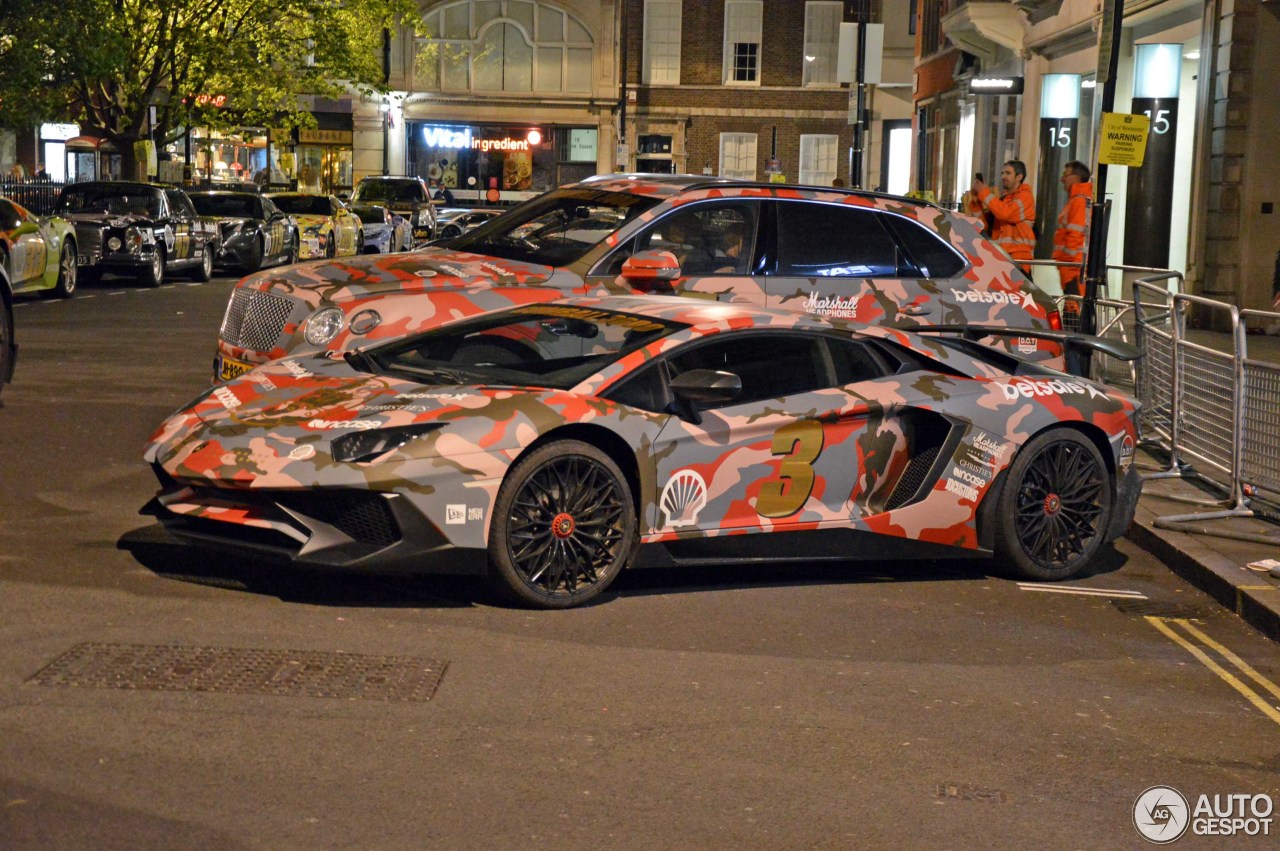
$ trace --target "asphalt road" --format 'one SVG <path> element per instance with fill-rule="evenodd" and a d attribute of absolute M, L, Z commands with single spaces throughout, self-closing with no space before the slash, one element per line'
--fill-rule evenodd
<path fill-rule="evenodd" d="M 1133 822 L 1135 800 L 1149 787 L 1168 784 L 1187 797 L 1265 794 L 1280 803 L 1280 674 L 1276 647 L 1125 541 L 1104 558 L 1097 574 L 1069 584 L 1092 595 L 1029 591 L 970 562 L 791 567 L 762 566 L 639 572 L 621 578 L 598 604 L 568 612 L 533 612 L 494 606 L 476 581 L 301 574 L 176 546 L 139 509 L 156 490 L 141 445 L 166 414 L 205 388 L 230 279 L 147 291 L 111 278 L 67 301 L 25 301 L 16 311 L 19 371 L 0 401 L 0 849 L 999 848 L 1144 848 Z M 1179 848 L 1275 848 L 1278 813 L 1268 836 L 1183 836 Z"/>

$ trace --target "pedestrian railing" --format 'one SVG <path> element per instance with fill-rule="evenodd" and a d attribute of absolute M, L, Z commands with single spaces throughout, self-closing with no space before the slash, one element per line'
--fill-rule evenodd
<path fill-rule="evenodd" d="M 1263 504 L 1280 505 L 1280 379 L 1280 364 L 1249 358 L 1247 347 L 1249 323 L 1256 327 L 1280 321 L 1280 314 L 1240 309 L 1231 304 L 1169 290 L 1166 282 L 1179 274 L 1166 271 L 1134 281 L 1132 309 L 1136 343 L 1146 355 L 1137 363 L 1136 394 L 1142 405 L 1139 424 L 1142 439 L 1168 452 L 1168 467 L 1144 477 L 1149 480 L 1172 478 L 1195 479 L 1217 496 L 1167 498 L 1200 506 L 1199 512 L 1161 516 L 1154 521 L 1158 527 L 1280 545 L 1280 536 L 1225 531 L 1195 524 L 1229 518 L 1268 516 L 1269 511 L 1255 512 Z M 1229 328 L 1217 346 L 1195 338 L 1188 327 L 1189 314 L 1211 327 Z"/>
<path fill-rule="evenodd" d="M 0 179 L 0 197 L 8 198 L 35 214 L 45 216 L 52 214 L 55 209 L 59 193 L 66 183 L 31 177 L 17 179 L 10 177 Z"/>

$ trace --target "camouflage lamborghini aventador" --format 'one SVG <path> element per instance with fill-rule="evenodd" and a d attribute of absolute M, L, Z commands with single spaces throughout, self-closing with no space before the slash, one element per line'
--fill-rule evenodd
<path fill-rule="evenodd" d="M 310 565 L 375 570 L 483 573 L 519 603 L 565 608 L 591 600 L 631 564 L 668 565 L 716 560 L 991 556 L 1027 578 L 1060 579 L 1074 575 L 1130 524 L 1141 483 L 1131 463 L 1136 439 L 1134 401 L 1117 392 L 961 337 L 866 326 L 795 312 L 682 298 L 649 296 L 567 300 L 513 307 L 343 354 L 281 359 L 217 387 L 167 419 L 145 451 L 163 487 L 148 508 L 179 536 Z M 1061 345 L 1104 343 L 1055 332 L 1034 332 Z M 1016 331 L 969 327 L 969 336 Z"/>

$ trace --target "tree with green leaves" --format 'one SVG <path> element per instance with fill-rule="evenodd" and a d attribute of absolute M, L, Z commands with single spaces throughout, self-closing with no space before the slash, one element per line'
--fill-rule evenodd
<path fill-rule="evenodd" d="M 312 126 L 315 119 L 302 107 L 299 95 L 335 96 L 354 91 L 369 95 L 384 90 L 383 31 L 419 17 L 416 0 L 58 0 L 5 0 L 0 5 L 0 126 L 17 129 L 52 120 L 73 121 L 115 143 L 122 156 L 123 174 L 134 175 L 134 142 L 151 138 L 159 147 L 177 138 L 185 127 Z M 222 95 L 222 106 L 203 96 Z"/>

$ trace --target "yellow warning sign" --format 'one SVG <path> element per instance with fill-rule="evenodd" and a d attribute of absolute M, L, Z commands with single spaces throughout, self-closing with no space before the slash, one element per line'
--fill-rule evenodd
<path fill-rule="evenodd" d="M 1102 117 L 1099 162 L 1104 164 L 1137 167 L 1143 165 L 1151 120 L 1146 115 L 1138 114 L 1104 113 Z"/>

